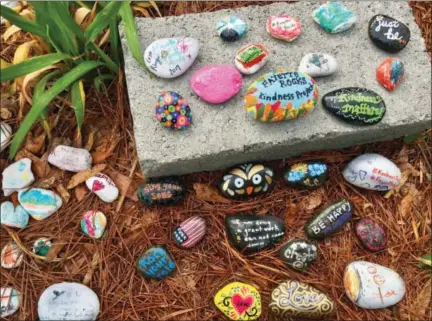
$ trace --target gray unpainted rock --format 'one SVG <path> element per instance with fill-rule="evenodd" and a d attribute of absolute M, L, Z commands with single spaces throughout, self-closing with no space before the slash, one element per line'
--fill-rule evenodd
<path fill-rule="evenodd" d="M 145 72 L 132 56 L 121 27 L 121 34 L 130 104 L 133 116 L 136 144 L 141 167 L 146 177 L 155 177 L 221 169 L 243 162 L 279 159 L 300 154 L 307 151 L 340 148 L 377 141 L 387 140 L 416 133 L 431 126 L 431 66 L 420 31 L 406 2 L 344 2 L 345 6 L 354 11 L 358 19 L 353 28 L 340 34 L 328 34 L 312 20 L 311 14 L 320 4 L 301 1 L 293 4 L 279 3 L 263 6 L 251 6 L 239 9 L 152 19 L 138 18 L 137 23 L 142 53 L 152 41 L 161 38 L 188 35 L 199 40 L 201 47 L 197 60 L 186 73 L 175 79 L 163 79 L 152 76 Z M 301 59 L 307 52 L 318 52 L 330 53 L 336 58 L 340 69 L 335 75 L 316 79 L 320 90 L 319 101 L 314 111 L 305 117 L 281 123 L 263 123 L 247 118 L 243 100 L 244 93 L 252 81 L 262 74 L 278 68 L 296 70 Z M 243 77 L 243 87 L 239 94 L 222 105 L 211 105 L 201 100 L 194 94 L 189 86 L 190 77 L 197 69 L 208 64 L 234 64 L 235 51 L 247 43 L 262 43 L 272 52 L 268 62 L 257 74 Z M 387 92 L 377 81 L 375 75 L 376 66 L 391 55 L 375 47 L 369 39 L 367 30 L 370 17 L 379 13 L 391 16 L 407 24 L 411 31 L 411 40 L 405 49 L 395 55 L 405 63 L 406 78 L 394 92 Z M 387 106 L 387 112 L 380 124 L 369 127 L 352 126 L 337 119 L 322 108 L 321 99 L 325 93 L 343 87 L 364 87 L 373 90 L 383 97 Z M 178 91 L 190 104 L 193 116 L 193 125 L 186 131 L 174 132 L 160 126 L 155 116 L 155 103 L 160 92 L 166 90 Z M 287 13 L 300 19 L 303 29 L 301 36 L 291 44 L 274 38 L 266 34 L 265 23 L 269 15 Z M 247 23 L 248 30 L 243 38 L 235 42 L 223 42 L 216 33 L 216 23 L 223 15 L 235 14 Z"/>

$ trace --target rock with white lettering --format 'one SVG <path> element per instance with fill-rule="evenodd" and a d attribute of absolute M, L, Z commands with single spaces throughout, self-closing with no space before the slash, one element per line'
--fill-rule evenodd
<path fill-rule="evenodd" d="M 306 233 L 309 238 L 317 240 L 321 240 L 327 237 L 336 233 L 352 218 L 353 206 L 348 200 L 342 200 L 328 207 L 313 217 L 306 223 L 305 228 Z"/>
<path fill-rule="evenodd" d="M 5 318 L 15 313 L 19 309 L 21 300 L 22 300 L 20 292 L 11 287 L 1 287 L 0 290 L 1 303 L 0 304 L 0 316 L 1 318 Z"/>
<path fill-rule="evenodd" d="M 0 151 L 2 151 L 8 146 L 12 136 L 12 129 L 10 125 L 4 122 L 1 122 L 0 125 L 0 141 L 1 139 L 0 147 Z"/>
<path fill-rule="evenodd" d="M 4 196 L 8 196 L 15 192 L 27 187 L 33 183 L 35 179 L 31 169 L 31 165 L 32 161 L 28 158 L 24 158 L 15 162 L 7 167 L 3 172 L 2 186 L 4 194 Z"/>
<path fill-rule="evenodd" d="M 164 205 L 173 204 L 183 199 L 185 192 L 185 188 L 183 184 L 177 179 L 173 178 L 165 178 L 161 179 L 156 179 L 145 184 L 141 184 L 137 190 L 137 194 L 138 198 L 143 204 L 148 205 L 160 204 Z"/>
<path fill-rule="evenodd" d="M 265 249 L 277 242 L 281 240 L 285 233 L 284 221 L 274 216 L 242 215 L 228 215 L 225 219 L 226 229 L 229 241 L 237 250 L 244 254 L 248 254 Z"/>
<path fill-rule="evenodd" d="M 54 150 L 48 157 L 48 162 L 53 165 L 63 170 L 74 172 L 78 172 L 86 170 L 91 168 L 92 162 L 92 158 L 90 153 L 86 149 L 80 148 L 70 147 L 72 146 L 58 145 Z"/>
<path fill-rule="evenodd" d="M 299 66 L 298 71 L 305 73 L 312 77 L 316 77 L 327 76 L 332 74 L 336 72 L 338 67 L 336 59 L 332 56 L 328 54 L 324 53 L 309 53 L 304 56 L 300 62 Z"/>
<path fill-rule="evenodd" d="M 381 14 L 376 15 L 370 20 L 368 30 L 369 36 L 373 43 L 379 48 L 385 51 L 390 53 L 394 53 L 398 52 L 406 47 L 410 39 L 410 31 L 408 27 L 403 23 L 391 17 Z"/>
<path fill-rule="evenodd" d="M 280 256 L 281 260 L 285 262 L 289 266 L 296 270 L 302 271 L 306 269 L 318 257 L 318 249 L 316 245 L 309 240 L 301 239 L 293 239 L 280 248 Z"/>
<path fill-rule="evenodd" d="M 113 202 L 118 198 L 119 192 L 117 187 L 110 177 L 104 174 L 100 173 L 87 179 L 86 182 L 87 187 L 94 193 L 103 201 L 109 203 Z"/>

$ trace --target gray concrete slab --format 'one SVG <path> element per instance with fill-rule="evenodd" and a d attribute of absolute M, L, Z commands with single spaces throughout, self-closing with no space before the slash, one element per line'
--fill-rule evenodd
<path fill-rule="evenodd" d="M 266 6 L 253 6 L 232 10 L 153 19 L 137 19 L 142 52 L 153 41 L 159 38 L 189 35 L 199 40 L 201 45 L 200 53 L 194 65 L 183 75 L 175 79 L 163 79 L 149 76 L 133 58 L 121 30 L 129 98 L 134 121 L 134 130 L 138 155 L 145 176 L 154 177 L 220 169 L 239 163 L 250 161 L 280 159 L 314 150 L 341 148 L 370 142 L 387 140 L 418 132 L 431 126 L 431 66 L 420 31 L 406 2 L 345 2 L 344 5 L 354 11 L 358 19 L 354 27 L 349 31 L 339 34 L 328 34 L 311 19 L 312 11 L 320 4 L 301 1 L 293 4 L 279 3 Z M 317 51 L 326 52 L 336 57 L 341 70 L 333 76 L 316 79 L 320 90 L 319 102 L 312 113 L 302 118 L 281 123 L 263 123 L 248 119 L 243 104 L 243 96 L 250 83 L 261 74 L 280 68 L 295 70 L 304 54 Z M 271 50 L 270 61 L 256 75 L 244 76 L 242 90 L 237 96 L 222 105 L 210 105 L 199 99 L 189 87 L 189 80 L 194 71 L 205 65 L 215 63 L 228 63 L 232 65 L 236 50 L 246 44 L 255 42 L 262 43 Z M 406 79 L 395 92 L 388 92 L 375 80 L 375 70 L 379 63 L 391 55 L 375 47 L 368 38 L 367 28 L 370 18 L 377 13 L 386 14 L 400 20 L 409 26 L 411 33 L 411 41 L 405 49 L 394 55 L 405 61 Z M 350 86 L 357 86 L 371 89 L 383 97 L 387 106 L 387 113 L 380 124 L 370 127 L 359 127 L 344 123 L 326 112 L 321 105 L 321 97 L 331 90 Z M 159 93 L 164 90 L 177 91 L 189 101 L 193 114 L 193 125 L 188 131 L 172 132 L 160 127 L 154 115 L 154 106 Z M 288 13 L 299 18 L 303 26 L 303 33 L 294 43 L 287 43 L 270 37 L 265 31 L 265 22 L 270 14 Z M 247 22 L 248 32 L 239 42 L 225 43 L 217 36 L 215 28 L 217 21 L 226 14 L 235 14 Z"/>

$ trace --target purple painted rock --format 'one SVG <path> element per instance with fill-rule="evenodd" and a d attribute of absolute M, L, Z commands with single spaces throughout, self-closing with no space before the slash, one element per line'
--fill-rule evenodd
<path fill-rule="evenodd" d="M 235 68 L 229 65 L 208 65 L 197 70 L 192 76 L 190 81 L 190 85 L 192 89 L 200 98 L 209 103 L 215 104 L 219 104 L 227 101 L 234 96 L 240 91 L 242 84 L 242 77 L 239 71 Z"/>
<path fill-rule="evenodd" d="M 206 230 L 206 223 L 204 219 L 198 216 L 194 216 L 184 221 L 174 230 L 173 235 L 176 242 L 179 247 L 188 248 L 192 247 L 200 241 L 204 237 Z"/>
<path fill-rule="evenodd" d="M 356 224 L 355 231 L 356 234 L 365 248 L 371 251 L 380 251 L 386 248 L 387 242 L 387 238 L 386 233 L 382 226 L 373 220 L 368 218 L 362 219 Z"/>

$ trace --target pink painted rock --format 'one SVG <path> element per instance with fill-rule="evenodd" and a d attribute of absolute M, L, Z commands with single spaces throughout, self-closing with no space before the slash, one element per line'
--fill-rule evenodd
<path fill-rule="evenodd" d="M 242 84 L 242 77 L 239 71 L 235 68 L 229 65 L 208 65 L 197 70 L 192 76 L 190 81 L 190 85 L 193 90 L 200 98 L 209 103 L 215 104 L 219 104 L 227 101 L 234 96 L 240 91 Z"/>
<path fill-rule="evenodd" d="M 282 14 L 280 15 L 270 16 L 267 21 L 266 28 L 267 32 L 272 36 L 276 38 L 284 40 L 290 42 L 296 39 L 300 35 L 302 30 L 301 23 L 297 19 L 286 14 Z"/>

